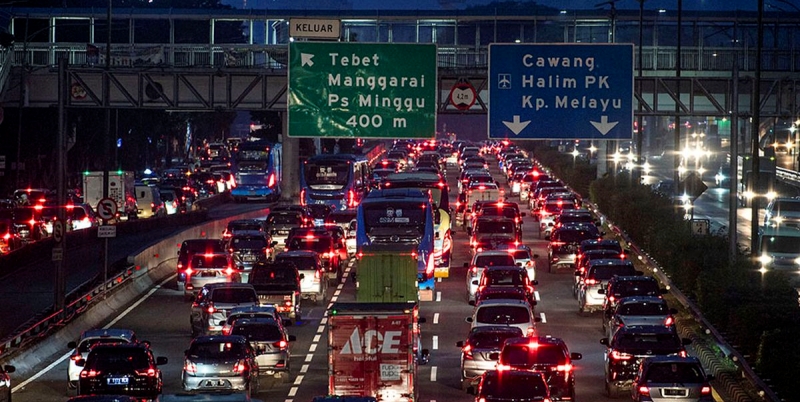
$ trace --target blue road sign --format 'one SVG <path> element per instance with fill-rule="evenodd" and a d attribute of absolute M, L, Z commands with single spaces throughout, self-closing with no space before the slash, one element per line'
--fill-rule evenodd
<path fill-rule="evenodd" d="M 489 139 L 609 139 L 614 140 L 633 139 L 633 44 L 489 44 Z"/>

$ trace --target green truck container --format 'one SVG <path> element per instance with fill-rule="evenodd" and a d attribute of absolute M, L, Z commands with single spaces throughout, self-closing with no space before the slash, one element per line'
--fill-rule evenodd
<path fill-rule="evenodd" d="M 412 246 L 389 244 L 363 246 L 359 252 L 356 268 L 356 301 L 361 302 L 394 303 L 399 302 L 419 302 L 417 270 L 417 256 Z"/>

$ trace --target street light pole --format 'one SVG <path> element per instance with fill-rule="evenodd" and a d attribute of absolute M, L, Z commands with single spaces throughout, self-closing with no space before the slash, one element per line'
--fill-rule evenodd
<path fill-rule="evenodd" d="M 681 75 L 681 53 L 682 31 L 682 0 L 678 0 L 677 43 L 676 62 L 675 66 L 676 72 L 676 82 L 677 86 L 676 91 L 675 109 L 676 113 L 675 118 L 674 145 L 674 150 L 673 163 L 674 167 L 673 176 L 673 186 L 675 195 L 679 195 L 680 173 L 679 175 L 680 160 L 679 151 L 680 147 L 681 127 L 680 111 L 681 83 L 680 79 Z"/>
<path fill-rule="evenodd" d="M 751 135 L 752 169 L 752 181 L 754 189 L 759 189 L 760 185 L 759 136 L 760 130 L 760 114 L 761 92 L 760 88 L 763 38 L 763 23 L 764 1 L 758 0 L 757 33 L 756 58 L 756 63 L 754 75 L 754 81 L 753 96 L 751 99 L 752 121 Z M 751 201 L 751 243 L 750 250 L 752 255 L 757 254 L 759 221 L 759 215 L 758 211 L 759 207 L 760 196 L 754 196 Z"/>
<path fill-rule="evenodd" d="M 642 102 L 638 102 L 637 130 L 636 145 L 636 153 L 637 157 L 636 168 L 636 182 L 641 184 L 641 180 L 643 165 L 643 134 Z M 639 93 L 642 94 L 641 85 L 642 87 L 643 67 L 643 20 L 644 2 L 647 0 L 637 0 L 639 3 L 639 27 L 638 50 L 638 63 Z"/>

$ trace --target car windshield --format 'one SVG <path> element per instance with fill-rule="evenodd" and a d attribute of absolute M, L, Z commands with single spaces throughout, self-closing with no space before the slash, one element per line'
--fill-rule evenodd
<path fill-rule="evenodd" d="M 244 357 L 244 345 L 236 342 L 194 342 L 191 346 L 188 352 L 188 356 L 192 358 L 231 359 L 242 357 Z"/>
<path fill-rule="evenodd" d="M 527 274 L 523 271 L 515 270 L 514 271 L 501 269 L 502 270 L 487 270 L 483 272 L 484 278 L 483 284 L 487 286 L 522 286 L 525 284 L 523 278 L 527 278 Z"/>
<path fill-rule="evenodd" d="M 617 311 L 617 315 L 630 316 L 653 316 L 666 315 L 668 312 L 667 306 L 662 303 L 655 303 L 644 302 L 640 303 L 627 303 L 620 305 Z"/>
<path fill-rule="evenodd" d="M 231 247 L 236 250 L 247 249 L 253 250 L 267 248 L 267 243 L 266 239 L 262 236 L 247 236 L 241 237 L 235 236 L 231 241 Z"/>
<path fill-rule="evenodd" d="M 288 246 L 289 250 L 308 250 L 320 253 L 328 253 L 333 247 L 333 243 L 332 238 L 315 236 L 313 237 L 296 237 L 291 240 Z"/>
<path fill-rule="evenodd" d="M 481 234 L 489 234 L 493 233 L 508 234 L 513 234 L 514 232 L 515 226 L 513 221 L 478 221 L 474 230 Z"/>
<path fill-rule="evenodd" d="M 505 375 L 501 372 L 496 376 L 486 376 L 480 385 L 481 391 L 481 396 L 488 398 L 517 399 L 529 400 L 533 398 L 546 396 L 549 388 L 540 375 Z"/>
<path fill-rule="evenodd" d="M 246 338 L 251 342 L 270 341 L 277 341 L 282 339 L 282 335 L 279 328 L 276 325 L 267 323 L 247 323 L 249 324 L 239 325 L 235 324 L 232 329 L 231 334 L 244 336 Z"/>
<path fill-rule="evenodd" d="M 773 208 L 774 213 L 776 210 L 778 215 L 782 212 L 800 212 L 800 202 L 796 201 L 776 201 L 776 202 Z"/>
<path fill-rule="evenodd" d="M 680 347 L 681 343 L 677 335 L 669 333 L 620 333 L 621 336 L 615 337 L 616 341 L 616 347 L 621 348 L 645 348 L 651 350 L 674 348 Z"/>
<path fill-rule="evenodd" d="M 557 230 L 555 234 L 552 239 L 554 241 L 558 241 L 570 243 L 578 243 L 581 241 L 592 238 L 596 238 L 600 235 L 596 228 L 594 230 L 588 229 L 573 229 Z"/>
<path fill-rule="evenodd" d="M 761 243 L 761 248 L 764 253 L 766 253 L 800 254 L 800 241 L 798 241 L 799 237 L 791 236 L 779 236 L 763 236 Z"/>
<path fill-rule="evenodd" d="M 515 264 L 514 258 L 510 255 L 504 254 L 502 255 L 480 255 L 476 257 L 474 266 L 484 267 L 491 266 L 511 266 Z"/>
<path fill-rule="evenodd" d="M 657 282 L 648 280 L 635 280 L 633 281 L 621 281 L 614 285 L 614 295 L 619 297 L 620 296 L 655 296 L 660 294 L 660 288 Z"/>
<path fill-rule="evenodd" d="M 317 265 L 316 260 L 312 257 L 277 257 L 275 261 L 277 263 L 292 263 L 296 265 L 299 270 L 312 270 L 317 269 Z"/>
<path fill-rule="evenodd" d="M 481 208 L 481 214 L 485 216 L 500 216 L 513 219 L 517 217 L 517 212 L 512 208 L 502 208 L 491 207 L 487 208 Z"/>
<path fill-rule="evenodd" d="M 654 363 L 650 365 L 646 377 L 647 383 L 701 383 L 705 382 L 705 377 L 700 366 L 693 363 L 668 363 Z"/>
<path fill-rule="evenodd" d="M 566 363 L 566 355 L 560 346 L 557 345 L 533 343 L 528 345 L 516 345 L 504 347 L 501 353 L 501 361 L 509 365 L 516 366 L 531 366 L 537 364 L 550 364 L 554 365 Z"/>
<path fill-rule="evenodd" d="M 499 305 L 497 306 L 489 306 L 479 307 L 476 316 L 476 321 L 480 323 L 493 324 L 518 324 L 530 322 L 530 316 L 529 311 L 526 307 L 518 306 Z"/>
<path fill-rule="evenodd" d="M 149 367 L 149 359 L 147 353 L 140 349 L 135 349 L 121 348 L 117 349 L 107 348 L 95 349 L 95 353 L 90 353 L 87 362 L 86 367 L 102 372 L 107 371 L 111 372 L 116 371 L 129 371 Z"/>
<path fill-rule="evenodd" d="M 257 296 L 251 288 L 221 288 L 214 291 L 212 298 L 214 303 L 244 303 L 257 302 Z"/>
<path fill-rule="evenodd" d="M 192 258 L 190 265 L 193 269 L 225 269 L 229 266 L 227 257 L 221 255 L 209 256 L 205 256 L 199 255 Z"/>
<path fill-rule="evenodd" d="M 98 345 L 108 345 L 127 344 L 128 342 L 127 340 L 116 338 L 94 338 L 90 339 L 86 339 L 81 342 L 78 347 L 78 351 L 82 353 L 87 353 L 93 348 Z"/>
<path fill-rule="evenodd" d="M 241 231 L 248 230 L 259 231 L 262 229 L 261 224 L 253 222 L 243 223 L 233 223 L 228 226 L 229 231 Z"/>
<path fill-rule="evenodd" d="M 302 216 L 298 213 L 277 213 L 275 214 L 270 214 L 267 219 L 267 224 L 283 224 L 298 225 L 302 223 Z"/>
<path fill-rule="evenodd" d="M 598 280 L 606 280 L 611 279 L 614 275 L 626 276 L 635 274 L 635 268 L 631 265 L 607 265 L 605 266 L 595 266 L 591 271 L 590 269 L 589 277 Z"/>

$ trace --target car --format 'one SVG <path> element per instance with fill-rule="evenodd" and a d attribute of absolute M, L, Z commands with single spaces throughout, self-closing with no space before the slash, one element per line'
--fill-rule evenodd
<path fill-rule="evenodd" d="M 178 252 L 177 269 L 177 281 L 180 289 L 184 286 L 186 275 L 186 271 L 192 258 L 195 254 L 218 253 L 225 253 L 224 243 L 219 239 L 198 238 L 200 239 L 188 239 L 183 241 Z"/>
<path fill-rule="evenodd" d="M 294 335 L 288 335 L 280 319 L 260 317 L 241 318 L 234 321 L 231 325 L 231 335 L 241 335 L 249 341 L 256 354 L 256 361 L 258 365 L 258 374 L 272 376 L 279 378 L 285 383 L 290 382 L 290 361 L 291 355 L 289 345 L 297 339 Z"/>
<path fill-rule="evenodd" d="M 659 297 L 651 296 L 631 296 L 619 299 L 612 311 L 604 318 L 603 325 L 607 338 L 610 340 L 618 329 L 624 327 L 634 325 L 652 325 L 675 326 L 675 321 L 674 317 L 678 312 L 675 308 L 670 308 L 665 300 Z"/>
<path fill-rule="evenodd" d="M 537 336 L 535 337 L 519 337 L 506 339 L 499 354 L 497 370 L 523 370 L 543 373 L 550 391 L 550 398 L 554 401 L 575 401 L 575 373 L 573 361 L 582 360 L 582 354 L 570 352 L 565 342 L 560 338 L 548 336 Z"/>
<path fill-rule="evenodd" d="M 594 239 L 599 239 L 605 234 L 592 224 L 567 224 L 553 230 L 548 245 L 548 263 L 550 272 L 555 272 L 560 267 L 564 266 L 574 268 L 578 246 L 583 240 Z"/>
<path fill-rule="evenodd" d="M 499 300 L 485 300 L 475 306 L 472 316 L 466 318 L 465 321 L 471 324 L 471 329 L 482 326 L 495 325 L 505 325 L 520 328 L 525 336 L 531 336 L 535 334 L 536 327 L 536 323 L 542 320 L 538 317 L 534 317 L 533 308 L 527 301 L 521 300 L 497 299 Z"/>
<path fill-rule="evenodd" d="M 605 288 L 609 280 L 613 278 L 615 275 L 630 276 L 641 274 L 641 271 L 637 271 L 630 260 L 604 259 L 599 259 L 590 261 L 583 276 L 582 284 L 578 294 L 578 311 L 580 315 L 586 312 L 590 313 L 596 310 L 601 310 L 605 302 Z"/>
<path fill-rule="evenodd" d="M 466 288 L 467 302 L 475 301 L 475 293 L 479 285 L 473 282 L 479 279 L 484 269 L 490 266 L 511 266 L 515 265 L 515 260 L 507 251 L 481 251 L 474 255 L 470 263 L 464 263 L 464 267 L 467 268 L 466 281 Z"/>
<path fill-rule="evenodd" d="M 0 368 L 0 401 L 5 402 L 11 402 L 11 377 L 8 375 L 15 372 L 15 366 L 11 365 L 2 365 Z"/>
<path fill-rule="evenodd" d="M 690 339 L 679 337 L 674 326 L 667 327 L 662 325 L 648 325 L 644 326 L 627 326 L 618 329 L 611 340 L 604 337 L 599 342 L 607 347 L 604 353 L 605 370 L 604 382 L 606 394 L 610 397 L 615 398 L 621 396 L 624 391 L 628 391 L 632 388 L 634 379 L 638 371 L 640 362 L 647 357 L 663 355 L 667 356 L 671 355 L 686 356 L 685 346 L 691 343 Z"/>
<path fill-rule="evenodd" d="M 550 402 L 550 392 L 546 382 L 542 373 L 530 371 L 524 371 L 506 370 L 502 371 L 496 370 L 486 371 L 481 377 L 476 392 L 474 388 L 470 388 L 471 393 L 475 394 L 474 402 L 495 402 L 514 401 L 537 402 Z"/>
<path fill-rule="evenodd" d="M 502 299 L 520 300 L 530 302 L 529 296 L 523 288 L 503 286 L 488 286 L 480 289 L 478 293 L 477 291 L 475 301 L 468 304 L 475 305 L 480 303 L 485 300 Z"/>
<path fill-rule="evenodd" d="M 220 322 L 222 326 L 221 335 L 231 335 L 232 325 L 238 318 L 272 318 L 276 320 L 282 320 L 279 311 L 275 305 L 267 304 L 261 304 L 257 306 L 250 306 L 233 308 L 228 313 L 224 322 Z M 291 321 L 283 321 L 284 326 L 288 326 L 291 325 Z"/>
<path fill-rule="evenodd" d="M 493 249 L 502 244 L 520 244 L 521 238 L 521 234 L 515 221 L 509 218 L 493 216 L 481 216 L 476 219 L 470 238 L 470 244 L 473 254 L 480 249 Z"/>
<path fill-rule="evenodd" d="M 558 199 L 558 200 L 547 199 L 542 204 L 538 211 L 539 229 L 539 238 L 549 239 L 555 225 L 555 221 L 562 211 L 575 209 L 575 204 L 570 201 Z"/>
<path fill-rule="evenodd" d="M 621 258 L 626 258 L 626 256 L 630 254 L 630 250 L 624 250 L 618 240 L 610 239 L 589 239 L 583 241 L 578 245 L 575 258 L 575 269 L 581 271 L 581 275 L 575 275 L 575 284 L 573 290 L 573 294 L 577 299 L 577 294 L 580 285 L 579 281 L 582 280 L 582 272 L 584 272 L 585 268 L 583 268 L 583 259 L 587 258 L 586 253 L 592 250 L 603 250 L 614 251 L 611 253 L 603 254 L 613 259 L 615 254 Z"/>
<path fill-rule="evenodd" d="M 573 286 L 573 296 L 577 299 L 580 289 L 583 284 L 583 278 L 587 267 L 591 261 L 599 259 L 619 259 L 621 260 L 626 258 L 626 254 L 610 249 L 590 249 L 578 254 L 576 257 L 575 272 L 575 280 Z"/>
<path fill-rule="evenodd" d="M 764 224 L 765 227 L 776 226 L 791 226 L 800 227 L 800 197 L 779 197 L 771 200 L 765 209 Z"/>
<path fill-rule="evenodd" d="M 528 278 L 532 281 L 536 280 L 536 263 L 535 259 L 540 256 L 537 254 L 533 254 L 529 246 L 521 244 L 515 245 L 499 245 L 494 249 L 503 251 L 504 250 L 511 254 L 515 261 L 515 265 L 524 267 L 527 270 Z"/>
<path fill-rule="evenodd" d="M 98 345 L 121 344 L 137 343 L 138 340 L 133 330 L 126 329 L 93 329 L 83 331 L 78 340 L 69 342 L 67 346 L 73 349 L 68 360 L 68 388 L 73 389 L 77 388 L 80 373 L 82 368 L 74 364 L 79 360 L 87 358 L 89 353 L 92 348 Z"/>
<path fill-rule="evenodd" d="M 300 274 L 297 266 L 292 261 L 274 262 L 268 262 L 262 261 L 255 264 L 249 279 L 248 283 L 254 287 L 260 305 L 274 305 L 282 317 L 294 321 L 300 321 L 302 316 L 301 295 L 301 282 L 304 276 Z"/>
<path fill-rule="evenodd" d="M 242 282 L 241 272 L 235 268 L 230 256 L 227 252 L 208 252 L 201 254 L 196 254 L 192 256 L 185 268 L 184 299 L 190 302 L 205 285 L 216 283 L 237 282 Z"/>
<path fill-rule="evenodd" d="M 481 293 L 488 288 L 492 288 L 496 292 L 498 288 L 506 288 L 519 289 L 525 293 L 525 299 L 531 306 L 535 306 L 537 303 L 534 286 L 539 284 L 537 281 L 530 281 L 527 275 L 527 271 L 522 267 L 514 265 L 515 266 L 498 266 L 486 267 L 483 271 L 478 282 L 478 286 L 475 297 L 476 301 L 481 298 Z"/>
<path fill-rule="evenodd" d="M 163 384 L 162 373 L 158 367 L 167 364 L 168 358 L 161 356 L 155 358 L 148 344 L 138 343 L 112 345 L 99 345 L 92 348 L 86 359 L 78 359 L 75 364 L 82 369 L 79 375 L 77 395 L 106 394 L 121 394 L 143 398 L 154 399 L 161 393 Z"/>
<path fill-rule="evenodd" d="M 184 365 L 181 376 L 183 390 L 187 392 L 221 392 L 228 391 L 243 392 L 250 395 L 256 394 L 259 389 L 259 369 L 256 351 L 244 336 L 238 335 L 230 335 L 224 336 L 201 336 L 193 339 L 184 354 Z"/>
<path fill-rule="evenodd" d="M 266 226 L 265 221 L 257 219 L 237 219 L 229 221 L 225 229 L 222 234 L 223 241 L 226 242 L 238 231 L 246 231 L 250 232 L 255 231 L 263 233 L 266 236 L 268 232 Z"/>
<path fill-rule="evenodd" d="M 163 187 L 159 189 L 160 198 L 163 203 L 166 215 L 172 215 L 181 212 L 181 203 L 178 195 L 174 190 Z"/>
<path fill-rule="evenodd" d="M 264 232 L 242 230 L 244 231 L 237 231 L 229 240 L 227 245 L 231 260 L 235 268 L 241 272 L 242 282 L 246 282 L 253 265 L 257 262 L 271 259 L 273 254 L 273 246 L 276 245 L 267 238 Z"/>
<path fill-rule="evenodd" d="M 646 358 L 640 363 L 639 368 L 631 388 L 631 398 L 636 402 L 678 401 L 711 402 L 715 400 L 712 394 L 712 389 L 710 382 L 715 377 L 706 374 L 699 359 L 695 357 L 671 356 L 655 356 Z"/>
<path fill-rule="evenodd" d="M 31 206 L 17 207 L 13 209 L 12 214 L 13 223 L 16 227 L 19 234 L 24 243 L 30 243 L 44 239 L 49 236 L 46 227 L 46 223 L 42 214 L 43 206 L 39 205 L 35 206 Z"/>
<path fill-rule="evenodd" d="M 659 297 L 669 292 L 665 289 L 660 287 L 658 280 L 655 277 L 642 275 L 629 276 L 617 275 L 610 279 L 604 288 L 600 289 L 600 293 L 605 295 L 604 311 L 608 314 L 614 309 L 618 300 L 625 297 L 634 296 L 652 296 Z"/>
<path fill-rule="evenodd" d="M 502 201 L 491 201 L 487 202 L 476 202 L 476 205 L 472 209 L 472 217 L 467 222 L 467 234 L 471 233 L 472 228 L 476 220 L 481 217 L 495 216 L 513 219 L 517 226 L 517 230 L 520 234 L 522 231 L 523 217 L 525 217 L 526 213 L 520 211 L 518 204 L 514 202 Z"/>
<path fill-rule="evenodd" d="M 200 335 L 212 335 L 221 333 L 223 324 L 227 317 L 228 312 L 235 308 L 255 306 L 259 305 L 258 296 L 253 286 L 249 284 L 225 282 L 208 284 L 202 287 L 191 307 L 190 322 L 192 337 Z"/>
<path fill-rule="evenodd" d="M 24 243 L 19 233 L 17 228 L 12 219 L 4 218 L 0 218 L 0 255 L 9 253 L 22 247 Z"/>
<path fill-rule="evenodd" d="M 275 263 L 284 263 L 289 262 L 294 264 L 298 268 L 298 272 L 302 275 L 301 284 L 301 297 L 304 299 L 309 299 L 318 304 L 325 305 L 326 301 L 327 283 L 324 279 L 325 275 L 325 270 L 318 253 L 314 251 L 304 250 L 296 250 L 279 253 L 275 256 Z"/>
<path fill-rule="evenodd" d="M 351 209 L 352 210 L 339 210 L 331 212 L 326 219 L 325 226 L 339 226 L 345 232 L 345 241 L 346 247 L 349 257 L 355 256 L 357 250 L 356 239 L 356 229 L 357 225 L 356 216 L 356 211 Z"/>
<path fill-rule="evenodd" d="M 456 346 L 461 348 L 461 379 L 462 389 L 466 391 L 469 386 L 477 386 L 477 383 L 484 372 L 495 369 L 497 362 L 497 356 L 492 357 L 492 353 L 499 353 L 503 344 L 506 339 L 523 336 L 522 330 L 516 327 L 500 326 L 483 326 L 474 328 L 470 331 L 465 341 L 460 341 L 456 342 Z"/>
<path fill-rule="evenodd" d="M 343 273 L 344 261 L 341 260 L 341 255 L 340 251 L 344 246 L 328 233 L 320 232 L 313 232 L 295 236 L 290 235 L 287 241 L 285 251 L 307 250 L 318 253 L 325 269 L 327 281 L 329 285 L 334 285 L 340 282 L 343 278 Z"/>
<path fill-rule="evenodd" d="M 154 185 L 149 185 L 141 183 L 135 185 L 134 189 L 135 193 L 137 208 L 137 218 L 145 219 L 147 218 L 165 216 L 166 214 L 164 203 L 161 198 L 159 188 Z"/>
<path fill-rule="evenodd" d="M 303 211 L 295 210 L 272 210 L 266 218 L 266 229 L 273 241 L 277 242 L 276 246 L 280 251 L 284 248 L 291 229 L 305 227 L 313 224 L 312 218 Z"/>
<path fill-rule="evenodd" d="M 75 396 L 68 399 L 67 402 L 138 402 L 142 399 L 134 397 L 125 395 L 120 395 L 111 394 L 107 395 L 85 395 Z"/>

